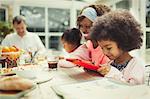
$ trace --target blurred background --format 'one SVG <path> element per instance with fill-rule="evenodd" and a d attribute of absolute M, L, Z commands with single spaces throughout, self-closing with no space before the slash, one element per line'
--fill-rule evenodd
<path fill-rule="evenodd" d="M 60 37 L 65 29 L 71 27 L 76 27 L 76 20 L 78 15 L 80 11 L 83 7 L 92 3 L 103 3 L 109 6 L 113 9 L 126 9 L 130 10 L 137 20 L 140 22 L 143 29 L 144 35 L 144 40 L 143 45 L 140 51 L 139 50 L 139 55 L 143 57 L 148 64 L 150 60 L 149 55 L 150 57 L 150 0 L 0 0 L 0 43 L 7 34 L 12 32 L 12 28 L 11 24 L 10 24 L 13 17 L 17 15 L 21 15 L 25 16 L 28 26 L 28 31 L 38 34 L 43 43 L 47 49 L 52 49 L 57 51 L 61 51 L 62 47 L 60 43 Z"/>

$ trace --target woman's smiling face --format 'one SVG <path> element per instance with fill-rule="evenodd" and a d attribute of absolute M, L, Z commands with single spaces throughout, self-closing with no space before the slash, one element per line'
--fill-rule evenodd
<path fill-rule="evenodd" d="M 85 38 L 88 37 L 90 30 L 90 29 L 92 26 L 93 22 L 89 20 L 89 19 L 85 17 L 79 24 L 79 28 L 81 32 L 85 35 L 86 35 Z"/>

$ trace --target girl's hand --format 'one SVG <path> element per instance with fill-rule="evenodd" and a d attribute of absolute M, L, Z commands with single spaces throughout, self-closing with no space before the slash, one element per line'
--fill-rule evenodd
<path fill-rule="evenodd" d="M 111 67 L 106 65 L 104 66 L 103 66 L 96 71 L 103 75 L 109 74 L 107 73 L 109 72 Z"/>

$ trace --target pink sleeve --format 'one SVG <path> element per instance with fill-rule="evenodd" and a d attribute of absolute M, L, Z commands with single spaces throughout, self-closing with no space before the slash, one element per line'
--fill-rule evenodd
<path fill-rule="evenodd" d="M 143 84 L 144 82 L 144 63 L 143 65 L 141 61 L 134 58 L 131 60 L 130 61 L 127 66 L 124 70 L 120 72 L 119 70 L 112 66 L 111 67 L 111 68 L 108 74 L 106 75 L 105 76 L 105 77 L 109 77 L 114 79 L 117 80 L 127 83 L 131 84 L 132 85 Z"/>
<path fill-rule="evenodd" d="M 83 60 L 90 61 L 91 60 L 89 56 L 89 51 L 85 45 L 81 45 L 81 46 L 77 48 L 74 52 L 70 53 L 70 58 L 75 58 Z"/>
<path fill-rule="evenodd" d="M 112 78 L 116 80 L 117 80 L 121 81 L 126 82 L 123 78 L 123 76 L 121 72 L 117 69 L 115 67 L 111 66 L 111 68 L 108 74 L 106 75 L 105 76 L 105 77 Z"/>
<path fill-rule="evenodd" d="M 93 46 L 92 42 L 89 40 L 88 40 L 86 44 L 87 48 L 88 46 L 89 53 L 90 51 L 92 61 L 95 65 L 104 64 L 108 63 L 110 60 L 107 56 L 105 56 L 100 46 L 98 46 L 98 47 L 94 49 Z"/>

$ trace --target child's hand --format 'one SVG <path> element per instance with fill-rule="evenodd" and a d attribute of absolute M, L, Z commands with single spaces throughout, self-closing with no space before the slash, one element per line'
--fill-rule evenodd
<path fill-rule="evenodd" d="M 97 72 L 98 72 L 103 75 L 109 74 L 107 73 L 109 72 L 111 67 L 106 65 L 104 66 L 100 66 L 102 67 L 98 69 Z"/>

